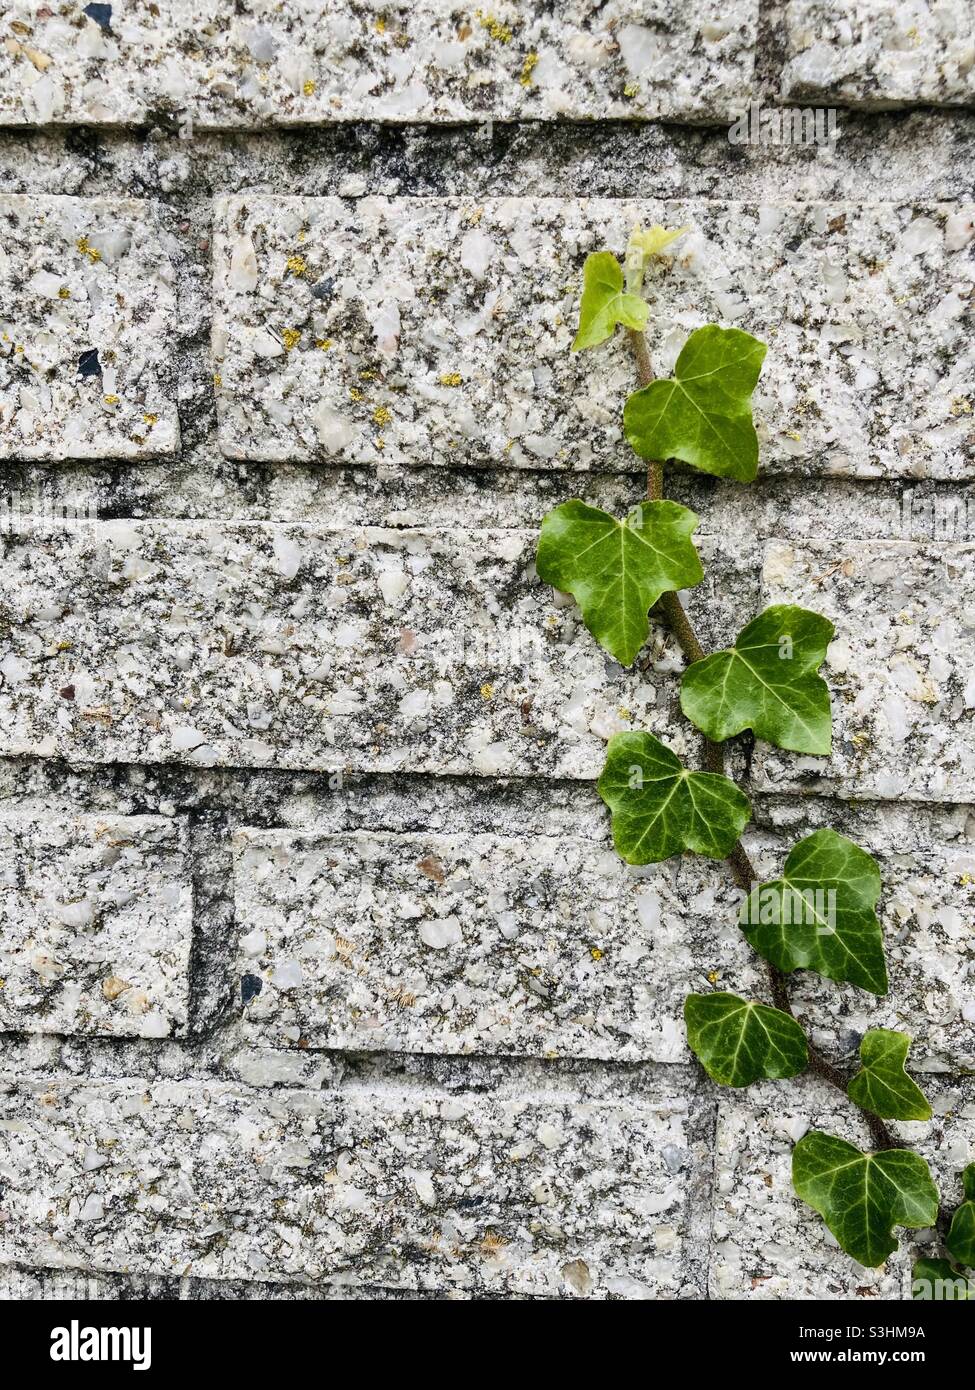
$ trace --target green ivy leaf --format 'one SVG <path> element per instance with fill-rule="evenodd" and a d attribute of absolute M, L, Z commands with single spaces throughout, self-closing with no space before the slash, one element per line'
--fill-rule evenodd
<path fill-rule="evenodd" d="M 688 849 L 714 859 L 728 857 L 750 817 L 750 805 L 744 794 L 726 776 L 687 771 L 672 751 L 649 733 L 622 733 L 609 740 L 606 762 L 598 783 L 598 792 L 611 811 L 614 843 L 622 858 L 633 865 L 657 862 Z"/>
<path fill-rule="evenodd" d="M 794 1150 L 792 1168 L 794 1188 L 801 1199 L 817 1210 L 843 1249 L 861 1264 L 872 1268 L 880 1265 L 898 1248 L 891 1229 L 896 1225 L 917 1229 L 934 1225 L 938 1211 L 938 1192 L 924 1159 L 909 1150 L 895 1149 L 865 1154 L 844 1140 L 815 1130 L 801 1139 Z"/>
<path fill-rule="evenodd" d="M 825 828 L 798 842 L 786 858 L 782 878 L 756 886 L 742 906 L 738 921 L 748 941 L 759 953 L 783 971 L 811 969 L 828 978 L 853 984 L 877 995 L 886 994 L 888 987 L 882 932 L 875 910 L 881 889 L 880 871 L 874 859 L 850 840 Z"/>
<path fill-rule="evenodd" d="M 672 501 L 645 502 L 632 509 L 622 523 L 603 511 L 575 499 L 553 509 L 543 519 L 537 553 L 537 569 L 540 579 L 576 597 L 586 626 L 603 648 L 624 665 L 630 666 L 649 635 L 648 612 L 663 592 L 697 585 L 704 575 L 691 535 L 699 523 L 695 513 Z"/>
<path fill-rule="evenodd" d="M 624 430 L 631 447 L 644 459 L 664 461 L 673 457 L 711 474 L 747 482 L 756 478 L 758 459 L 758 441 L 752 418 L 750 397 L 756 385 L 767 346 L 742 330 L 708 325 L 691 333 L 678 358 L 673 379 L 655 381 L 630 395 L 624 409 Z"/>
<path fill-rule="evenodd" d="M 964 1171 L 963 1180 L 966 1200 L 958 1207 L 954 1213 L 946 1244 L 949 1254 L 962 1265 L 975 1268 L 975 1164 L 969 1164 Z"/>
<path fill-rule="evenodd" d="M 827 684 L 817 673 L 835 631 L 832 623 L 818 614 L 796 606 L 777 605 L 767 609 L 743 629 L 732 648 L 717 652 L 689 666 L 683 675 L 680 706 L 687 717 L 712 740 L 719 743 L 747 729 L 777 747 L 802 753 L 827 755 L 831 747 L 830 699 Z"/>
<path fill-rule="evenodd" d="M 780 1079 L 798 1074 L 808 1066 L 808 1051 L 805 1036 L 796 1021 L 784 1012 L 725 992 L 690 994 L 685 1001 L 684 1013 L 689 1045 L 712 1079 L 720 1085 L 744 1087 L 761 1078 Z"/>
<path fill-rule="evenodd" d="M 907 1034 L 887 1029 L 872 1029 L 865 1034 L 860 1045 L 861 1070 L 849 1081 L 848 1094 L 855 1103 L 881 1117 L 904 1121 L 913 1120 L 926 1121 L 931 1119 L 932 1110 L 923 1093 L 906 1072 L 905 1063 L 911 1041 Z"/>
<path fill-rule="evenodd" d="M 648 316 L 648 305 L 642 298 L 624 291 L 623 271 L 615 255 L 607 251 L 589 254 L 584 265 L 584 282 L 581 302 L 579 327 L 572 346 L 573 352 L 596 346 L 612 336 L 617 323 L 639 331 L 644 330 Z"/>
<path fill-rule="evenodd" d="M 971 1301 L 975 1295 L 964 1273 L 955 1269 L 947 1259 L 923 1258 L 914 1263 L 912 1270 L 912 1296 L 915 1300 L 932 1301 Z"/>

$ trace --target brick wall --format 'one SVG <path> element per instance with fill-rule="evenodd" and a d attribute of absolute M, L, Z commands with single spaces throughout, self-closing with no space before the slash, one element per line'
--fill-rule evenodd
<path fill-rule="evenodd" d="M 856 1267 L 790 1191 L 790 1145 L 813 1125 L 865 1141 L 855 1114 L 810 1078 L 719 1095 L 690 1059 L 680 1018 L 684 993 L 712 982 L 760 995 L 763 978 L 734 924 L 734 890 L 724 866 L 691 857 L 630 871 L 613 854 L 594 782 L 611 733 L 647 727 L 694 757 L 675 699 L 681 658 L 661 629 L 631 672 L 604 658 L 568 603 L 534 578 L 533 541 L 544 511 L 574 494 L 619 512 L 642 494 L 618 421 L 634 373 L 622 343 L 570 358 L 582 260 L 642 219 L 689 225 L 679 253 L 651 286 L 651 349 L 664 372 L 690 329 L 714 319 L 763 335 L 771 348 L 756 400 L 763 472 L 749 489 L 670 469 L 669 492 L 698 511 L 706 579 L 686 600 L 709 643 L 724 644 L 766 602 L 805 602 L 838 623 L 829 658 L 837 749 L 828 761 L 738 745 L 731 759 L 756 808 L 747 846 L 770 874 L 795 838 L 829 823 L 879 858 L 892 993 L 883 1000 L 809 976 L 793 982 L 796 1014 L 829 1055 L 848 1062 L 868 1025 L 905 1028 L 937 1118 L 904 1126 L 952 1197 L 975 1144 L 975 802 L 972 350 L 975 59 L 972 0 L 639 3 L 465 6 L 346 3 L 63 6 L 13 0 L 0 23 L 0 543 L 0 1297 L 217 1298 L 579 1297 L 634 1298 L 904 1297 L 910 1243 L 880 1272 Z M 827 148 L 729 143 L 728 126 L 752 101 L 837 107 L 839 134 Z"/>

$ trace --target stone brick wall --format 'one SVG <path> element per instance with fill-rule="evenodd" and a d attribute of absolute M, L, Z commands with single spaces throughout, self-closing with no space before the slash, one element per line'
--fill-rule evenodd
<path fill-rule="evenodd" d="M 582 260 L 642 218 L 691 228 L 651 290 L 651 343 L 664 372 L 690 329 L 712 319 L 758 332 L 771 346 L 756 402 L 763 471 L 748 489 L 669 469 L 669 492 L 698 511 L 706 580 L 685 598 L 708 642 L 726 644 L 763 603 L 804 602 L 833 617 L 834 756 L 802 759 L 742 742 L 732 758 L 756 808 L 747 846 L 771 873 L 795 838 L 829 823 L 879 857 L 892 993 L 883 1000 L 811 977 L 793 982 L 796 1014 L 830 1056 L 848 1062 L 868 1025 L 905 1028 L 937 1118 L 903 1127 L 952 1196 L 975 1146 L 975 632 L 973 386 L 975 16 L 972 0 L 616 0 L 565 4 L 238 3 L 62 5 L 12 0 L 0 21 L 0 1180 L 0 1296 L 7 1298 L 903 1298 L 914 1236 L 881 1272 L 856 1267 L 790 1191 L 790 1146 L 812 1125 L 866 1141 L 854 1112 L 810 1078 L 719 1095 L 690 1059 L 680 1022 L 683 994 L 711 983 L 762 994 L 762 976 L 734 924 L 734 891 L 725 866 L 690 857 L 632 872 L 613 855 L 594 782 L 609 735 L 639 726 L 696 755 L 675 703 L 681 658 L 661 629 L 631 672 L 603 658 L 569 604 L 534 578 L 533 541 L 544 511 L 574 494 L 621 512 L 644 486 L 618 428 L 633 372 L 622 343 L 570 358 Z M 728 127 L 753 102 L 837 107 L 837 134 L 827 147 L 728 142 Z"/>

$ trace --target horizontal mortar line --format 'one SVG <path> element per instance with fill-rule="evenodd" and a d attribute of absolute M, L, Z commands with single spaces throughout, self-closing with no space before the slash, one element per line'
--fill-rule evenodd
<path fill-rule="evenodd" d="M 480 133 L 486 150 L 493 142 L 483 134 L 487 125 L 502 129 L 506 134 L 523 131 L 541 138 L 563 129 L 572 133 L 627 135 L 649 131 L 681 136 L 703 135 L 726 144 L 730 121 L 715 119 L 697 121 L 675 117 L 567 117 L 497 116 L 486 111 L 482 116 L 435 120 L 383 119 L 321 120 L 202 126 L 194 122 L 191 145 L 209 141 L 236 148 L 240 141 L 294 143 L 307 142 L 310 136 L 321 142 L 353 143 L 357 133 L 419 136 L 421 140 L 435 143 L 441 138 Z M 177 129 L 189 112 L 162 120 L 98 122 L 58 122 L 44 126 L 28 122 L 0 122 L 0 139 L 36 145 L 61 137 L 87 137 L 93 141 L 125 144 L 143 139 L 152 129 Z M 844 104 L 840 96 L 821 96 L 816 102 L 829 105 L 848 122 L 841 135 L 860 125 L 894 127 L 908 123 L 913 116 L 921 115 L 942 125 L 965 124 L 975 112 L 975 103 L 940 104 L 921 100 L 871 108 Z M 784 99 L 774 90 L 753 93 L 764 111 L 790 110 L 810 106 L 810 100 Z M 780 151 L 784 146 L 769 144 L 736 148 Z"/>
<path fill-rule="evenodd" d="M 509 1082 L 523 1080 L 526 1072 L 538 1073 L 539 1094 L 577 1099 L 574 1078 L 590 1079 L 597 1074 L 641 1080 L 682 1079 L 689 1084 L 697 1075 L 696 1062 L 661 1062 L 648 1059 L 627 1061 L 568 1055 L 552 1058 L 515 1054 L 382 1051 L 369 1052 L 335 1049 L 285 1049 L 243 1044 L 225 1028 L 204 1039 L 159 1039 L 148 1052 L 146 1039 L 50 1033 L 0 1032 L 0 1085 L 44 1084 L 53 1079 L 70 1085 L 143 1083 L 164 1084 L 195 1081 L 237 1087 L 254 1092 L 292 1090 L 330 1095 L 343 1092 L 457 1095 L 456 1087 L 425 1074 L 444 1062 L 472 1073 L 474 1091 L 488 1093 Z M 313 1058 L 351 1064 L 324 1084 L 306 1082 L 299 1078 L 262 1085 L 199 1061 L 198 1049 L 232 1046 L 243 1059 Z M 34 1047 L 43 1039 L 84 1045 L 88 1051 L 87 1066 L 124 1063 L 126 1071 L 72 1073 L 57 1058 L 45 1063 L 17 1061 L 17 1071 L 5 1071 L 5 1047 Z M 175 1047 L 185 1054 L 186 1072 L 158 1074 L 152 1064 Z M 403 1074 L 404 1063 L 416 1068 L 412 1074 Z M 126 1051 L 146 1054 L 126 1059 Z M 502 1076 L 485 1077 L 487 1069 Z"/>
<path fill-rule="evenodd" d="M 220 779 L 254 781 L 271 777 L 284 782 L 311 778 L 325 782 L 340 769 L 293 769 L 270 766 L 253 767 L 230 765 L 199 766 L 170 762 L 83 761 L 33 755 L 4 755 L 0 755 L 0 768 L 9 767 L 16 770 L 22 767 L 85 773 L 92 776 L 132 772 L 169 777 L 184 775 L 195 781 Z M 405 769 L 388 772 L 343 773 L 344 786 L 341 790 L 329 789 L 330 796 L 339 798 L 358 787 L 370 788 L 389 783 L 434 785 L 444 783 L 478 790 L 501 788 L 515 790 L 538 788 L 566 790 L 583 788 L 595 790 L 598 778 L 543 777 L 536 774 L 481 775 L 466 773 L 435 773 Z M 799 804 L 848 806 L 853 810 L 870 806 L 878 808 L 901 806 L 958 811 L 975 808 L 975 803 L 918 799 L 867 797 L 852 792 L 844 796 L 838 791 L 801 792 Z M 0 794 L 0 806 L 22 804 L 26 807 L 46 799 L 56 788 L 32 790 L 9 797 Z M 760 804 L 796 804 L 794 796 L 787 792 L 749 788 L 749 795 Z M 204 809 L 231 811 L 214 800 L 211 806 L 191 805 L 176 815 Z M 100 805 L 94 811 L 106 814 L 120 813 Z M 280 829 L 296 828 L 293 822 L 282 821 Z M 155 814 L 150 811 L 127 811 L 126 815 Z M 163 799 L 171 799 L 166 792 L 159 793 Z"/>

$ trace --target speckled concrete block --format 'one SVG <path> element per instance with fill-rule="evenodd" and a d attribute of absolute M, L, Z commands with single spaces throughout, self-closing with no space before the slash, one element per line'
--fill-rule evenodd
<path fill-rule="evenodd" d="M 926 545 L 909 542 L 812 542 L 800 543 L 770 542 L 766 550 L 763 577 L 766 603 L 796 603 L 823 613 L 838 629 L 822 671 L 831 687 L 834 723 L 832 755 L 828 758 L 799 757 L 761 745 L 755 767 L 758 787 L 768 790 L 839 790 L 843 796 L 964 802 L 975 800 L 975 546 L 951 543 Z"/>
<path fill-rule="evenodd" d="M 534 576 L 535 531 L 426 531 L 152 522 L 105 522 L 12 536 L 0 572 L 0 615 L 12 624 L 0 697 L 0 752 L 111 761 L 362 771 L 599 776 L 606 739 L 622 729 L 652 727 L 689 753 L 697 739 L 673 709 L 675 657 L 659 631 L 634 669 L 625 673 L 594 644 L 573 603 Z M 729 582 L 716 607 L 730 631 L 741 596 Z M 723 567 L 720 544 L 702 545 L 716 584 Z"/>
<path fill-rule="evenodd" d="M 792 0 L 786 7 L 787 60 L 781 86 L 785 99 L 876 109 L 922 104 L 975 106 L 975 20 L 971 0 L 851 0 Z"/>
<path fill-rule="evenodd" d="M 188 965 L 192 934 L 191 867 L 187 860 L 181 824 L 158 817 L 78 817 L 55 824 L 45 816 L 4 814 L 0 824 L 0 1030 L 162 1038 L 181 1030 L 187 1017 Z"/>
<path fill-rule="evenodd" d="M 246 1039 L 275 1045 L 444 1053 L 504 1054 L 687 1061 L 681 1012 L 688 981 L 695 972 L 682 898 L 693 870 L 687 865 L 679 890 L 674 864 L 629 871 L 612 849 L 571 837 L 508 838 L 494 835 L 318 834 L 251 830 L 236 837 L 235 897 Z"/>
<path fill-rule="evenodd" d="M 798 1018 L 814 1041 L 831 1055 L 855 1063 L 860 1039 L 868 1028 L 883 1027 L 905 1031 L 913 1038 L 910 1067 L 952 1073 L 975 1072 L 975 938 L 970 925 L 975 913 L 975 842 L 966 831 L 967 807 L 950 814 L 925 806 L 885 807 L 880 814 L 875 806 L 850 819 L 828 807 L 790 831 L 785 825 L 774 839 L 764 834 L 749 839 L 750 854 L 759 874 L 768 881 L 779 876 L 788 850 L 821 822 L 847 835 L 877 857 L 883 884 L 879 910 L 891 989 L 884 998 L 827 980 L 808 970 L 789 974 L 789 992 Z M 760 998 L 767 987 L 764 966 L 738 930 L 736 911 L 716 912 L 707 896 L 701 893 L 688 910 L 685 931 L 692 939 L 702 938 L 709 918 L 719 937 L 712 949 L 719 961 L 718 987 Z M 721 886 L 713 895 L 721 903 Z"/>
<path fill-rule="evenodd" d="M 500 0 L 481 8 L 451 0 L 426 0 L 420 5 L 384 0 L 243 0 L 232 7 L 220 0 L 173 0 L 161 7 L 144 0 L 115 0 L 107 15 L 88 17 L 80 0 L 52 7 L 30 0 L 11 0 L 0 56 L 0 124 L 149 124 L 177 115 L 202 128 L 251 130 L 266 124 L 297 125 L 341 121 L 427 121 L 663 119 L 725 123 L 751 98 L 758 0 L 570 0 L 557 6 Z"/>
<path fill-rule="evenodd" d="M 246 830 L 236 836 L 235 890 L 238 949 L 234 970 L 247 1042 L 279 1048 L 315 1048 L 688 1061 L 682 1014 L 686 993 L 716 986 L 760 998 L 766 989 L 764 966 L 737 929 L 739 897 L 726 867 L 689 855 L 661 866 L 628 870 L 609 846 L 568 836 L 509 839 L 492 835 L 413 835 Z M 796 1013 L 815 1041 L 834 1057 L 854 1061 L 862 1033 L 872 1026 L 904 1029 L 912 1035 L 911 1067 L 937 1071 L 975 1070 L 975 955 L 965 907 L 975 910 L 975 849 L 960 817 L 906 807 L 854 818 L 824 808 L 820 818 L 877 855 L 884 886 L 880 908 L 891 988 L 883 999 L 802 971 L 789 976 Z M 760 875 L 777 877 L 789 848 L 819 823 L 808 818 L 793 829 L 749 834 L 748 848 Z"/>
<path fill-rule="evenodd" d="M 180 443 L 173 374 L 168 360 L 178 331 L 174 271 L 149 204 L 133 201 L 50 196 L 0 195 L 0 459 L 139 459 L 174 453 Z"/>
<path fill-rule="evenodd" d="M 690 229 L 649 277 L 651 351 L 657 373 L 668 375 L 689 332 L 709 320 L 739 326 L 769 341 L 770 349 L 755 400 L 763 470 L 872 477 L 969 477 L 975 475 L 972 381 L 975 207 L 830 204 L 765 206 L 699 201 L 512 199 L 271 198 L 257 195 L 220 200 L 217 210 L 213 346 L 221 450 L 230 458 L 343 463 L 626 470 L 640 464 L 620 434 L 621 407 L 637 382 L 625 335 L 595 351 L 572 355 L 584 256 L 607 246 L 622 254 L 632 225 L 658 222 Z"/>
<path fill-rule="evenodd" d="M 939 1254 L 932 1232 L 894 1230 L 901 1247 L 879 1270 L 864 1268 L 842 1251 L 816 1212 L 795 1197 L 790 1178 L 793 1145 L 810 1129 L 826 1130 L 868 1151 L 870 1139 L 853 1106 L 825 1085 L 808 1078 L 800 1082 L 764 1083 L 737 1094 L 722 1093 L 719 1108 L 711 1281 L 711 1297 L 729 1299 L 902 1299 L 910 1297 L 910 1266 L 915 1254 Z M 936 1116 L 930 1124 L 908 1123 L 899 1126 L 903 1141 L 926 1157 L 935 1180 L 951 1203 L 961 1199 L 960 1171 L 970 1161 L 975 1138 L 975 1089 L 970 1081 L 944 1082 L 938 1090 L 928 1088 Z"/>
<path fill-rule="evenodd" d="M 523 1079 L 490 1092 L 450 1093 L 403 1082 L 350 1086 L 338 1092 L 247 1089 L 221 1082 L 59 1081 L 3 1088 L 0 1163 L 7 1220 L 0 1225 L 0 1259 L 108 1271 L 281 1281 L 342 1276 L 351 1282 L 417 1289 L 453 1288 L 576 1295 L 676 1296 L 685 1287 L 684 1238 L 688 1178 L 698 1155 L 689 1148 L 681 1077 L 675 1073 L 633 1095 L 597 1079 L 582 1090 L 530 1090 Z"/>

